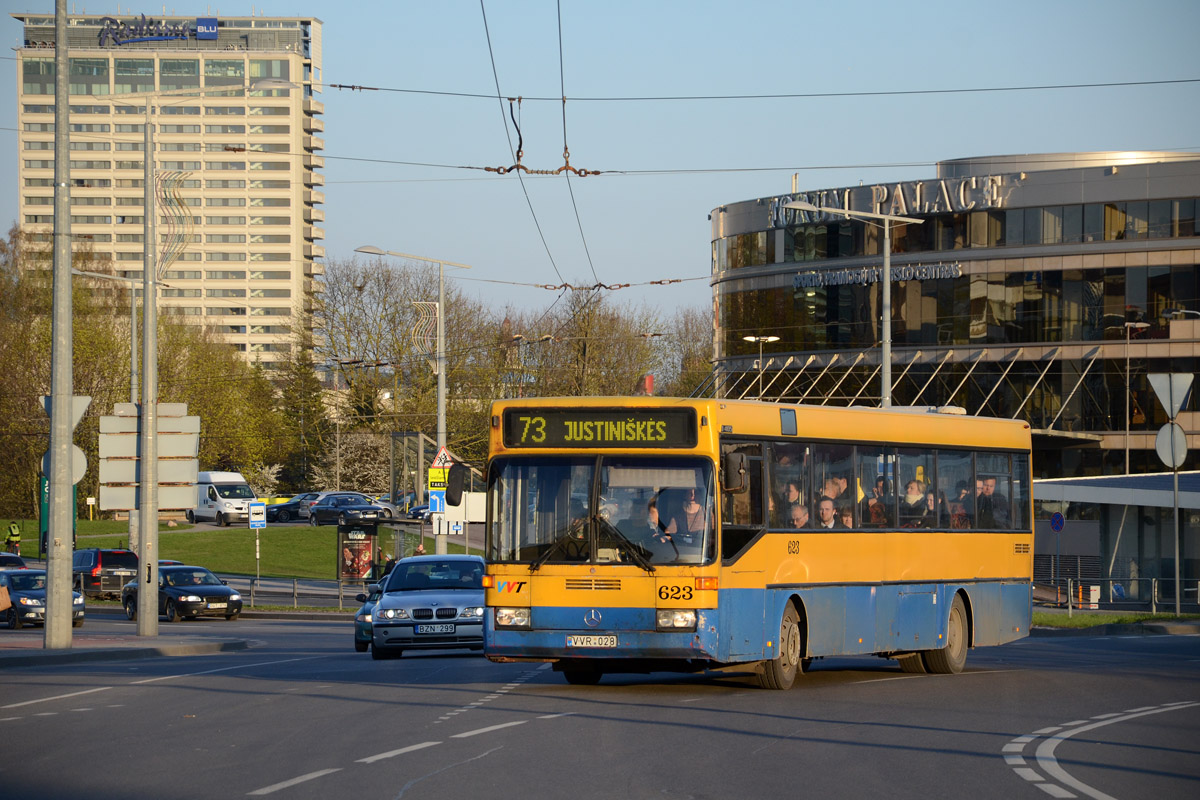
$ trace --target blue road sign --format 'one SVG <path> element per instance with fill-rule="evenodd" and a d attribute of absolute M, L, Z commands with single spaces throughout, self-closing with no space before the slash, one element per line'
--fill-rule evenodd
<path fill-rule="evenodd" d="M 1054 512 L 1050 519 L 1050 525 L 1053 531 L 1057 532 L 1061 532 L 1065 525 L 1065 518 L 1061 512 Z"/>
<path fill-rule="evenodd" d="M 429 502 L 429 508 L 431 513 L 445 513 L 445 489 L 430 491 L 428 496 Z"/>
<path fill-rule="evenodd" d="M 252 502 L 248 505 L 249 515 L 249 529 L 255 529 L 266 528 L 266 522 L 265 513 L 266 503 L 261 502 Z"/>

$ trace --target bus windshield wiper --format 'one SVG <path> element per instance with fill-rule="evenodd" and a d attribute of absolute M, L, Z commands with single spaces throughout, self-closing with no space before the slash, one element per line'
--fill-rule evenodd
<path fill-rule="evenodd" d="M 612 536 L 625 545 L 622 549 L 630 554 L 634 561 L 644 570 L 651 573 L 655 571 L 655 567 L 645 557 L 638 545 L 635 544 L 610 522 L 601 516 L 596 516 L 601 524 Z"/>
<path fill-rule="evenodd" d="M 548 561 L 551 555 L 560 548 L 560 546 L 576 537 L 579 532 L 583 528 L 573 530 L 568 526 L 568 530 L 563 533 L 553 540 L 543 553 L 535 560 L 530 564 L 530 572 L 535 571 Z"/>

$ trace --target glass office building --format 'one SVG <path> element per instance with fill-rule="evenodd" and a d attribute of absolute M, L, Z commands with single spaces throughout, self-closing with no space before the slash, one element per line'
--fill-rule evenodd
<path fill-rule="evenodd" d="M 919 219 L 918 223 L 892 223 L 891 292 L 892 400 L 894 405 L 958 405 L 970 413 L 1027 419 L 1034 429 L 1038 476 L 1057 477 L 1125 473 L 1161 471 L 1153 440 L 1167 418 L 1147 379 L 1148 373 L 1197 373 L 1200 353 L 1200 153 L 1109 152 L 985 157 L 940 162 L 934 177 L 843 188 L 804 190 L 724 205 L 711 213 L 716 371 L 710 391 L 721 397 L 755 397 L 778 398 L 793 402 L 877 405 L 880 401 L 883 231 L 875 221 L 842 217 L 829 210 L 839 208 Z M 1183 469 L 1196 469 L 1199 439 L 1194 400 L 1177 419 L 1186 433 L 1190 453 Z M 809 202 L 825 211 L 786 209 L 791 201 Z M 775 342 L 746 341 L 746 337 L 779 336 Z"/>
<path fill-rule="evenodd" d="M 164 311 L 211 324 L 231 346 L 268 367 L 288 355 L 296 329 L 309 326 L 323 271 L 323 120 L 323 106 L 314 96 L 320 85 L 322 22 L 312 17 L 72 15 L 68 19 L 71 235 L 75 243 L 112 262 L 115 274 L 140 281 L 144 264 L 145 224 L 144 194 L 145 100 L 123 96 L 153 92 L 154 162 L 157 180 L 173 180 L 156 194 L 156 233 L 164 282 L 158 306 Z M 14 14 L 24 25 L 24 42 L 17 50 L 20 227 L 24 233 L 49 246 L 54 218 L 55 76 L 55 22 L 53 14 Z"/>

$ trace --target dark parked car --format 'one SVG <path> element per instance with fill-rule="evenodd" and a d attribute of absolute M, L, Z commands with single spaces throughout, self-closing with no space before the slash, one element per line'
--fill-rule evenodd
<path fill-rule="evenodd" d="M 7 588 L 12 606 L 3 612 L 8 629 L 19 629 L 28 624 L 44 624 L 45 618 L 47 577 L 45 570 L 20 569 L 0 572 L 0 585 Z M 84 624 L 85 608 L 83 595 L 73 591 L 72 622 L 73 627 L 80 627 Z"/>
<path fill-rule="evenodd" d="M 318 492 L 307 492 L 296 495 L 284 503 L 266 505 L 266 521 L 284 523 L 294 520 L 307 518 L 309 514 L 310 503 L 320 497 Z"/>
<path fill-rule="evenodd" d="M 429 507 L 428 504 L 421 504 L 419 505 L 411 506 L 407 514 L 408 519 L 420 520 L 426 520 Z"/>
<path fill-rule="evenodd" d="M 166 616 L 168 622 L 176 622 L 182 619 L 192 619 L 198 616 L 223 616 L 228 620 L 237 619 L 242 609 L 241 595 L 204 567 L 186 566 L 163 566 L 159 571 L 158 613 Z M 124 586 L 121 593 L 121 601 L 129 620 L 136 620 L 138 581 L 131 581 Z"/>
<path fill-rule="evenodd" d="M 27 565 L 23 559 L 18 555 L 9 553 L 0 553 L 0 569 L 25 569 Z"/>
<path fill-rule="evenodd" d="M 483 586 L 484 560 L 477 556 L 433 555 L 400 559 L 388 576 L 383 593 L 372 615 L 372 656 L 377 659 L 400 655 L 406 649 L 468 648 L 474 650 L 483 650 L 483 616 L 485 603 Z"/>
<path fill-rule="evenodd" d="M 377 583 L 367 586 L 368 592 L 357 594 L 355 599 L 363 604 L 355 614 L 354 643 L 356 652 L 365 652 L 370 646 L 372 639 L 372 630 L 373 612 L 382 593 L 382 586 Z M 386 576 L 381 580 L 386 583 Z"/>
<path fill-rule="evenodd" d="M 329 524 L 377 523 L 381 515 L 380 507 L 370 503 L 364 495 L 347 493 L 343 494 L 332 494 L 323 498 L 310 508 L 309 524 L 313 526 Z"/>
<path fill-rule="evenodd" d="M 85 596 L 98 597 L 117 597 L 126 582 L 137 577 L 138 555 L 131 550 L 117 549 L 87 548 L 75 551 L 73 557 L 74 589 Z"/>

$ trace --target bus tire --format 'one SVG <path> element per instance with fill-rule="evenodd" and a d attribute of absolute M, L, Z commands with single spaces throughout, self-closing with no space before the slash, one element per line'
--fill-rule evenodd
<path fill-rule="evenodd" d="M 927 674 L 927 670 L 921 653 L 910 653 L 899 657 L 898 656 L 897 660 L 901 668 L 902 672 L 914 674 Z"/>
<path fill-rule="evenodd" d="M 566 681 L 572 685 L 595 685 L 599 683 L 603 673 L 599 670 L 591 666 L 585 665 L 574 665 L 562 668 L 562 673 Z"/>
<path fill-rule="evenodd" d="M 798 613 L 790 602 L 785 609 L 780 625 L 779 640 L 779 657 L 761 662 L 761 669 L 758 677 L 760 686 L 765 689 L 784 690 L 791 688 L 801 668 L 802 645 Z"/>
<path fill-rule="evenodd" d="M 946 646 L 942 649 L 923 651 L 922 657 L 925 666 L 929 673 L 944 674 L 957 674 L 963 670 L 967 658 L 968 636 L 967 616 L 961 596 L 956 594 L 952 603 L 948 619 L 946 639 Z"/>

